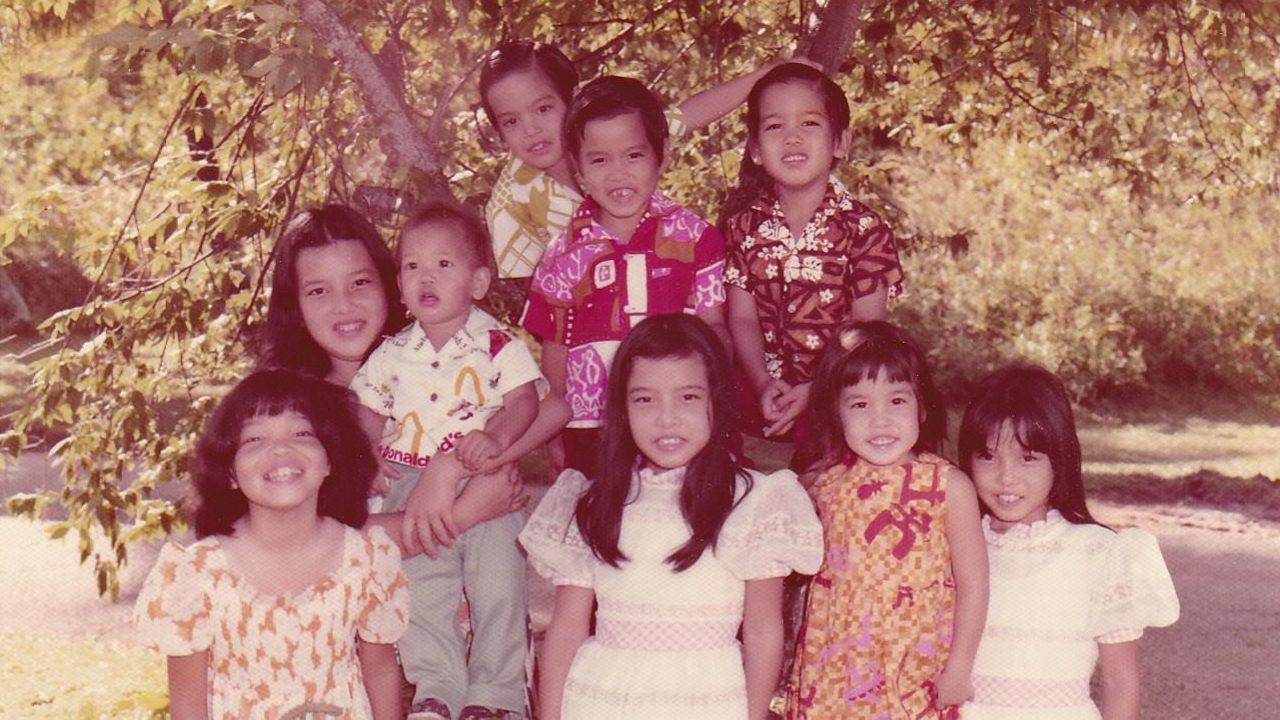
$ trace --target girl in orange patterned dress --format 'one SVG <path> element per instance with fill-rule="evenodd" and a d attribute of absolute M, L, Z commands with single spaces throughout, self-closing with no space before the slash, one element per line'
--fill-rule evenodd
<path fill-rule="evenodd" d="M 788 693 L 788 718 L 895 720 L 956 717 L 956 706 L 972 696 L 971 670 L 987 607 L 987 562 L 975 490 L 967 476 L 935 453 L 945 436 L 945 410 L 929 376 L 923 351 L 906 332 L 884 321 L 849 324 L 824 351 L 817 365 L 810 408 L 812 457 L 822 457 L 821 472 L 811 489 L 824 529 L 826 557 L 811 584 L 798 654 Z"/>
<path fill-rule="evenodd" d="M 407 626 L 408 592 L 396 546 L 380 527 L 359 531 L 367 516 L 365 498 L 378 466 L 343 389 L 317 377 L 290 370 L 269 370 L 252 374 L 233 389 L 212 416 L 195 452 L 193 478 L 198 499 L 192 520 L 198 541 L 188 546 L 166 544 L 140 592 L 134 618 L 143 642 L 168 656 L 170 715 L 175 720 L 272 720 L 288 716 L 320 714 L 347 720 L 403 720 L 402 675 L 393 645 Z"/>

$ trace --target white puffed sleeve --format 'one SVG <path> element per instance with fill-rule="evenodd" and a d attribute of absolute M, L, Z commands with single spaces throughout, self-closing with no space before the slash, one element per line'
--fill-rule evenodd
<path fill-rule="evenodd" d="M 811 575 L 819 569 L 824 553 L 822 528 L 811 500 L 790 470 L 780 470 L 768 475 L 752 471 L 753 486 L 725 522 L 716 545 L 715 555 L 737 577 L 743 580 L 753 580 L 784 576 L 793 571 Z"/>
<path fill-rule="evenodd" d="M 169 656 L 182 656 L 209 649 L 215 623 L 211 618 L 213 581 L 207 572 L 207 558 L 213 547 L 212 541 L 205 540 L 187 548 L 173 541 L 165 544 L 141 589 L 134 608 L 134 620 L 141 643 Z"/>
<path fill-rule="evenodd" d="M 1095 583 L 1091 601 L 1091 635 L 1104 643 L 1124 642 L 1138 638 L 1146 627 L 1164 627 L 1176 621 L 1181 611 L 1173 583 L 1155 537 L 1141 529 L 1122 529 L 1114 535 L 1096 566 Z"/>
<path fill-rule="evenodd" d="M 564 471 L 539 503 L 519 535 L 519 541 L 528 554 L 530 562 L 536 572 L 556 585 L 570 585 L 593 588 L 595 557 L 580 534 L 574 515 L 577 501 L 586 490 L 589 480 L 580 472 L 570 469 Z"/>

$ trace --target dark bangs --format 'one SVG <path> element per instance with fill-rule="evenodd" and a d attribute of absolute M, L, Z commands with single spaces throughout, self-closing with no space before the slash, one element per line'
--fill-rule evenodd
<path fill-rule="evenodd" d="M 253 373 L 240 382 L 222 401 L 211 417 L 196 447 L 192 474 L 198 500 L 192 518 L 196 537 L 231 533 L 235 522 L 249 511 L 247 499 L 233 484 L 233 470 L 241 432 L 245 424 L 254 417 L 296 412 L 306 418 L 325 449 L 331 472 L 319 490 L 317 515 L 331 517 L 353 527 L 360 528 L 367 519 L 367 494 L 378 468 L 372 448 L 357 419 L 354 403 L 346 389 L 300 371 L 273 369 Z"/>
<path fill-rule="evenodd" d="M 946 432 L 946 410 L 941 395 L 932 381 L 924 351 L 908 332 L 886 321 L 848 323 L 834 335 L 821 355 L 815 368 L 808 409 L 810 430 L 805 439 L 804 457 L 818 463 L 818 470 L 842 463 L 851 463 L 854 459 L 845 441 L 839 406 L 840 397 L 844 389 L 865 380 L 909 383 L 913 387 L 920 410 L 919 434 L 913 452 L 941 452 Z"/>
<path fill-rule="evenodd" d="M 996 437 L 1006 422 L 1012 427 L 1015 438 L 1024 449 L 1045 454 L 1049 459 L 1054 474 L 1048 504 L 1071 522 L 1099 524 L 1087 510 L 1082 475 L 1082 455 L 1069 396 L 1057 377 L 1043 367 L 1019 364 L 999 369 L 982 380 L 974 390 L 960 426 L 958 442 L 959 464 L 972 477 L 974 456 L 988 448 L 989 441 Z"/>

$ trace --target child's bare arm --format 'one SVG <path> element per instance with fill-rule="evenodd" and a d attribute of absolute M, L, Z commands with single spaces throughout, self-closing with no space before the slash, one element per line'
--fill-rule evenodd
<path fill-rule="evenodd" d="M 466 468 L 474 473 L 509 447 L 528 430 L 537 416 L 539 403 L 535 386 L 532 381 L 520 385 L 504 394 L 502 408 L 489 418 L 483 431 L 474 431 L 468 434 L 458 443 L 455 451 Z"/>
<path fill-rule="evenodd" d="M 727 325 L 731 337 L 734 354 L 752 386 L 753 390 L 760 393 L 771 379 L 766 369 L 763 335 L 760 325 L 756 303 L 753 296 L 746 290 L 733 286 L 726 287 Z"/>
<path fill-rule="evenodd" d="M 888 289 L 882 285 L 869 294 L 853 299 L 850 314 L 850 320 L 859 322 L 885 320 L 887 313 Z"/>
<path fill-rule="evenodd" d="M 972 669 L 979 642 L 985 625 L 989 592 L 989 580 L 986 544 L 981 527 L 979 504 L 973 484 L 963 472 L 953 468 L 948 480 L 946 500 L 946 534 L 952 557 L 952 569 L 956 585 L 956 605 L 952 645 L 944 669 L 937 679 L 938 703 L 942 706 L 959 705 L 972 697 Z"/>
<path fill-rule="evenodd" d="M 208 651 L 202 651 L 190 655 L 178 656 L 168 656 L 167 663 L 170 703 L 170 717 L 174 720 L 208 720 L 208 702 L 209 694 L 208 677 L 209 655 Z"/>
<path fill-rule="evenodd" d="M 1116 643 L 1099 643 L 1100 690 L 1099 707 L 1104 720 L 1138 720 L 1140 707 L 1140 678 L 1139 645 L 1137 639 L 1129 641 Z"/>
<path fill-rule="evenodd" d="M 679 105 L 685 124 L 689 131 L 700 129 L 728 114 L 745 102 L 752 87 L 758 79 L 780 62 L 774 61 L 761 66 L 752 72 L 732 79 L 697 93 L 683 100 Z"/>
<path fill-rule="evenodd" d="M 567 380 L 567 347 L 560 343 L 548 340 L 543 342 L 541 361 L 542 371 L 549 384 L 549 395 L 566 398 Z M 558 476 L 565 466 L 565 456 L 563 443 L 557 434 L 547 444 L 552 477 Z"/>
<path fill-rule="evenodd" d="M 536 418 L 523 435 L 495 458 L 486 463 L 480 468 L 480 472 L 488 472 L 507 464 L 514 463 L 530 452 L 545 445 L 561 431 L 571 418 L 571 411 L 563 395 L 550 391 L 539 403 Z"/>
<path fill-rule="evenodd" d="M 405 544 L 419 543 L 428 556 L 436 558 L 435 545 L 451 545 L 458 532 L 453 513 L 453 506 L 459 482 L 469 474 L 453 452 L 436 454 L 431 459 L 405 502 L 402 534 Z"/>
<path fill-rule="evenodd" d="M 784 641 L 783 616 L 783 577 L 756 580 L 750 580 L 745 583 L 744 612 L 742 633 L 744 669 L 746 678 L 748 713 L 749 720 L 763 720 L 768 717 L 769 706 L 778 681 L 783 659 Z"/>
<path fill-rule="evenodd" d="M 560 720 L 564 686 L 571 663 L 579 648 L 589 635 L 591 617 L 593 612 L 594 594 L 593 589 L 567 585 L 556 586 L 553 614 L 545 633 L 540 660 L 541 671 L 537 691 L 541 709 L 540 720 Z"/>
<path fill-rule="evenodd" d="M 357 640 L 357 653 L 362 678 L 371 707 L 373 720 L 402 720 L 405 716 L 403 697 L 404 676 L 396 654 L 395 644 L 373 643 Z"/>

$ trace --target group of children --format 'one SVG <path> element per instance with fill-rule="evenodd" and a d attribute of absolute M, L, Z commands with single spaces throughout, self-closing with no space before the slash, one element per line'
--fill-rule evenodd
<path fill-rule="evenodd" d="M 940 456 L 946 414 L 917 341 L 882 318 L 903 280 L 891 231 L 831 174 L 849 144 L 849 106 L 838 85 L 807 63 L 781 63 L 692 97 L 670 112 L 637 80 L 605 76 L 578 88 L 573 64 L 549 44 L 505 42 L 487 58 L 480 80 L 481 104 L 513 156 L 493 190 L 484 221 L 452 201 L 426 204 L 404 222 L 393 254 L 360 214 L 336 204 L 304 211 L 289 224 L 277 248 L 261 369 L 237 385 L 216 410 L 194 455 L 194 545 L 166 544 L 136 603 L 142 637 L 168 656 L 172 718 L 279 718 L 300 707 L 344 718 L 404 718 L 404 679 L 413 686 L 408 718 L 478 720 L 521 716 L 527 709 L 525 561 L 555 585 L 554 609 L 537 663 L 536 708 L 541 718 L 810 718 L 1099 718 L 1088 683 L 1100 663 L 1102 717 L 1137 717 L 1137 636 L 1177 618 L 1177 600 L 1154 539 L 1139 530 L 1112 531 L 1095 522 L 1084 505 L 1080 451 L 1067 395 L 1052 374 L 1034 367 L 1006 367 L 978 385 L 960 427 L 958 468 Z M 671 137 L 727 113 L 746 97 L 749 163 L 768 175 L 768 187 L 716 227 L 657 191 Z M 744 456 L 741 432 L 792 440 L 807 488 L 791 470 L 761 473 Z M 516 460 L 545 446 L 558 478 L 526 522 Z M 798 627 L 787 628 L 785 577 L 812 574 Z M 499 316 L 521 306 L 520 324 L 540 340 L 540 362 L 520 336 L 475 303 L 485 298 Z M 472 637 L 457 620 L 465 596 Z"/>

